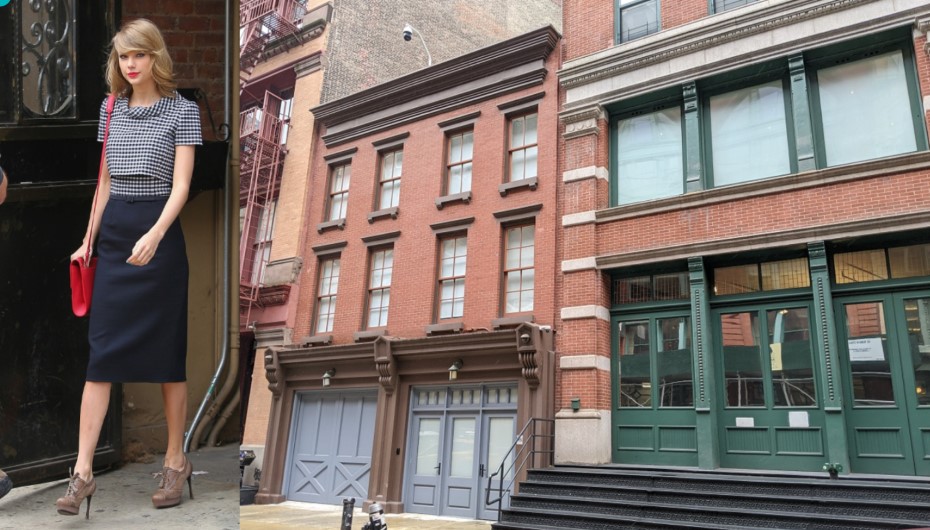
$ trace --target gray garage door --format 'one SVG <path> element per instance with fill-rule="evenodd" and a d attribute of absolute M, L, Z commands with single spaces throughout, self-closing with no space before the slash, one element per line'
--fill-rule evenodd
<path fill-rule="evenodd" d="M 356 391 L 352 392 L 317 392 L 301 394 L 296 400 L 289 447 L 286 482 L 288 486 L 286 496 L 290 500 L 330 504 L 340 504 L 345 497 L 366 498 L 370 475 L 373 438 L 377 399 L 376 391 Z"/>

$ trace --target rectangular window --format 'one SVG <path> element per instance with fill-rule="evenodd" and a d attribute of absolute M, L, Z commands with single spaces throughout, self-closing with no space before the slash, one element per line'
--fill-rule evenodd
<path fill-rule="evenodd" d="M 534 283 L 535 271 L 534 266 L 535 238 L 535 225 L 530 225 L 507 228 L 505 236 L 505 261 L 504 266 L 505 300 L 505 313 L 529 312 L 533 310 L 534 298 Z"/>
<path fill-rule="evenodd" d="M 930 244 L 918 244 L 916 245 L 838 253 L 833 256 L 835 281 L 838 284 L 854 283 L 925 276 L 930 276 Z"/>
<path fill-rule="evenodd" d="M 473 146 L 473 130 L 466 130 L 448 135 L 447 148 L 448 154 L 446 172 L 446 194 L 451 195 L 471 191 Z"/>
<path fill-rule="evenodd" d="M 440 297 L 439 314 L 439 319 L 462 317 L 464 306 L 465 284 L 467 249 L 467 236 L 461 236 L 442 240 L 441 245 L 439 284 Z"/>
<path fill-rule="evenodd" d="M 753 3 L 759 0 L 714 0 L 714 12 L 718 13 Z"/>
<path fill-rule="evenodd" d="M 389 152 L 383 154 L 381 167 L 380 186 L 378 209 L 386 209 L 398 206 L 401 181 L 403 158 L 403 150 L 397 150 Z"/>
<path fill-rule="evenodd" d="M 660 0 L 619 0 L 619 34 L 617 38 L 617 42 L 625 42 L 643 37 L 650 34 L 658 32 L 660 28 Z"/>
<path fill-rule="evenodd" d="M 381 249 L 371 253 L 371 266 L 368 301 L 367 328 L 382 327 L 387 326 L 393 265 L 393 248 Z"/>
<path fill-rule="evenodd" d="M 690 318 L 686 317 L 657 319 L 657 366 L 660 407 L 693 407 L 693 387 Z"/>
<path fill-rule="evenodd" d="M 619 351 L 620 359 L 619 380 L 619 399 L 621 407 L 652 408 L 652 399 L 650 341 L 649 320 L 621 322 L 619 326 Z"/>
<path fill-rule="evenodd" d="M 269 262 L 273 239 L 273 232 L 275 220 L 276 201 L 273 201 L 262 210 L 260 216 L 255 239 L 253 245 L 252 285 L 261 285 L 264 276 L 265 266 Z"/>
<path fill-rule="evenodd" d="M 893 51 L 834 66 L 818 69 L 816 75 L 827 167 L 916 151 L 919 146 L 912 113 L 904 53 L 899 49 Z"/>
<path fill-rule="evenodd" d="M 660 274 L 649 276 L 643 276 L 618 279 L 614 281 L 613 291 L 614 295 L 613 304 L 625 304 L 675 300 L 686 300 L 690 299 L 689 280 L 687 271 L 679 273 Z"/>
<path fill-rule="evenodd" d="M 788 126 L 785 93 L 781 79 L 709 97 L 710 140 L 712 148 L 713 186 L 721 186 L 791 173 L 791 155 L 788 142 Z"/>
<path fill-rule="evenodd" d="M 796 289 L 810 287 L 809 263 L 805 257 L 786 260 L 714 268 L 714 295 L 726 295 L 786 289 Z"/>
<path fill-rule="evenodd" d="M 351 166 L 347 164 L 331 167 L 330 184 L 330 190 L 328 200 L 328 216 L 327 220 L 332 221 L 346 218 L 348 196 L 351 173 Z"/>
<path fill-rule="evenodd" d="M 281 120 L 282 126 L 280 142 L 281 145 L 286 145 L 289 131 L 289 126 L 293 105 L 293 95 L 290 95 L 287 99 L 282 99 L 279 112 L 279 119 Z"/>
<path fill-rule="evenodd" d="M 775 406 L 816 406 L 816 388 L 813 369 L 810 326 L 807 308 L 783 308 L 767 311 L 769 349 L 772 383 L 772 393 Z"/>
<path fill-rule="evenodd" d="M 510 122 L 510 146 L 509 150 L 510 170 L 510 181 L 516 181 L 537 177 L 538 145 L 537 131 L 538 125 L 538 115 L 536 113 L 513 118 Z"/>
<path fill-rule="evenodd" d="M 618 121 L 618 198 L 620 205 L 683 194 L 684 188 L 683 145 L 681 111 L 678 106 L 634 116 Z"/>
<path fill-rule="evenodd" d="M 320 273 L 320 280 L 317 299 L 318 315 L 316 329 L 316 333 L 326 333 L 333 331 L 333 325 L 336 308 L 336 298 L 338 287 L 340 268 L 340 258 L 330 258 L 321 262 Z"/>

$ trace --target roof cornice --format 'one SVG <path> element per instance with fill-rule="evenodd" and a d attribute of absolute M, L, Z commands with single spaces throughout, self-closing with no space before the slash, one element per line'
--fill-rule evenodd
<path fill-rule="evenodd" d="M 484 77 L 536 60 L 545 60 L 554 48 L 560 36 L 552 26 L 547 26 L 478 50 L 328 103 L 310 109 L 316 119 L 328 126 L 341 123 L 364 116 L 378 110 L 395 106 L 457 86 L 465 82 Z"/>

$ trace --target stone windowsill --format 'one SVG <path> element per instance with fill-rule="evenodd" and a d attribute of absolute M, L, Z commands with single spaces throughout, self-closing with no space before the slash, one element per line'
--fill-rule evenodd
<path fill-rule="evenodd" d="M 354 333 L 353 337 L 355 342 L 368 342 L 373 341 L 379 337 L 384 336 L 388 333 L 386 329 L 379 329 L 377 330 L 362 331 Z"/>
<path fill-rule="evenodd" d="M 538 186 L 538 177 L 532 177 L 530 178 L 504 183 L 499 185 L 499 192 L 502 197 L 504 197 L 510 192 L 517 191 L 524 188 L 527 188 L 532 191 L 536 190 Z"/>
<path fill-rule="evenodd" d="M 427 335 L 430 336 L 445 334 L 461 333 L 464 329 L 464 323 L 461 321 L 453 321 L 451 322 L 446 322 L 428 325 L 424 328 Z"/>
<path fill-rule="evenodd" d="M 435 202 L 437 209 L 441 210 L 445 206 L 448 204 L 460 201 L 465 204 L 470 203 L 471 199 L 471 190 L 466 192 L 443 196 L 436 199 Z"/>
<path fill-rule="evenodd" d="M 345 218 L 338 219 L 324 222 L 317 224 L 317 229 L 318 233 L 322 233 L 325 231 L 338 228 L 339 230 L 344 230 L 346 222 Z"/>
<path fill-rule="evenodd" d="M 391 207 L 371 212 L 368 215 L 368 221 L 370 224 L 380 219 L 390 218 L 397 219 L 399 211 L 398 207 Z"/>
<path fill-rule="evenodd" d="M 328 333 L 327 335 L 318 335 L 305 337 L 301 340 L 301 344 L 309 347 L 320 346 L 324 346 L 332 343 L 333 335 Z"/>
<path fill-rule="evenodd" d="M 505 329 L 510 329 L 518 327 L 522 324 L 535 322 L 534 315 L 530 314 L 518 316 L 498 318 L 492 320 L 492 326 L 494 330 Z"/>

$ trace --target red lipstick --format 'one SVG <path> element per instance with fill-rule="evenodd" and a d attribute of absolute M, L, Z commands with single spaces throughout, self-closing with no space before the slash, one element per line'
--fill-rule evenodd
<path fill-rule="evenodd" d="M 132 73 L 128 73 L 127 76 L 132 79 L 136 78 L 139 74 L 140 73 L 134 72 Z"/>

